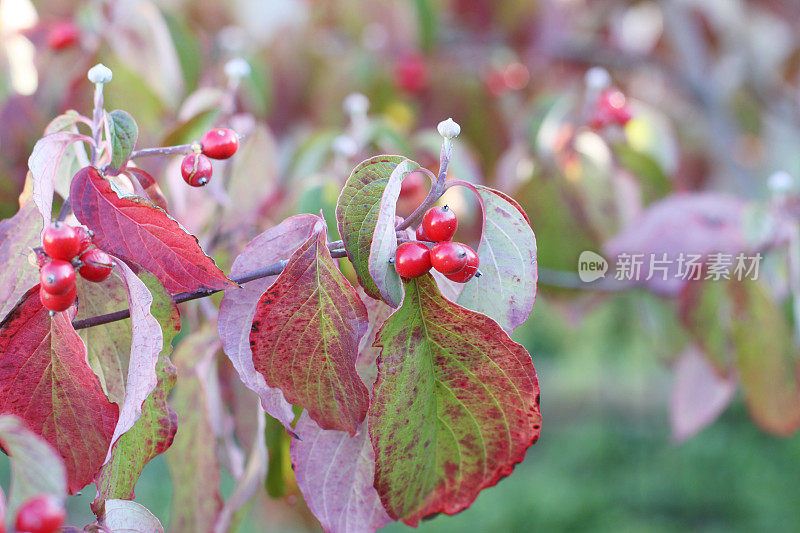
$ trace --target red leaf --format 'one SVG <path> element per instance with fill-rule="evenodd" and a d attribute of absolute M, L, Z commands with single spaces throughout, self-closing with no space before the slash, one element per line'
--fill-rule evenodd
<path fill-rule="evenodd" d="M 250 336 L 254 368 L 264 376 L 267 385 L 281 389 L 289 402 L 305 407 L 312 418 L 324 429 L 334 429 L 355 434 L 360 423 L 365 418 L 369 403 L 369 393 L 356 372 L 359 341 L 367 329 L 367 312 L 356 291 L 338 269 L 326 245 L 327 230 L 321 218 L 311 237 L 297 249 L 276 281 L 258 301 Z"/>
<path fill-rule="evenodd" d="M 69 492 L 75 493 L 91 481 L 103 463 L 119 416 L 118 407 L 106 398 L 99 382 L 86 361 L 86 348 L 72 326 L 67 312 L 58 313 L 51 318 L 48 311 L 40 303 L 37 285 L 27 293 L 0 326 L 0 413 L 14 414 L 25 420 L 29 427 L 55 447 L 64 459 L 67 470 Z"/>
<path fill-rule="evenodd" d="M 103 178 L 95 168 L 87 167 L 74 176 L 70 191 L 70 198 L 74 212 L 79 221 L 93 230 L 95 243 L 105 251 L 132 261 L 146 269 L 158 278 L 170 293 L 191 292 L 210 289 L 223 289 L 235 286 L 203 251 L 195 237 L 185 232 L 178 223 L 162 210 L 137 196 L 120 197 L 109 181 Z"/>

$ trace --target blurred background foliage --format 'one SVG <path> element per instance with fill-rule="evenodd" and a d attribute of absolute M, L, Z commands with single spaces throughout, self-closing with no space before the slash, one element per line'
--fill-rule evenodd
<path fill-rule="evenodd" d="M 533 316 L 514 336 L 532 353 L 542 384 L 544 432 L 512 477 L 484 492 L 470 509 L 454 517 L 438 517 L 419 526 L 422 531 L 732 531 L 800 531 L 797 421 L 796 345 L 790 334 L 798 285 L 785 261 L 798 251 L 780 231 L 796 229 L 793 174 L 800 173 L 800 38 L 800 4 L 792 0 L 543 0 L 539 1 L 455 0 L 117 0 L 0 0 L 0 215 L 15 213 L 31 150 L 51 119 L 71 108 L 88 113 L 92 100 L 86 69 L 100 61 L 112 68 L 115 80 L 106 89 L 106 108 L 124 108 L 137 118 L 141 147 L 188 143 L 222 120 L 244 135 L 242 151 L 206 189 L 187 191 L 173 160 L 146 160 L 140 164 L 161 183 L 173 213 L 226 268 L 249 239 L 292 213 L 324 211 L 330 225 L 339 187 L 357 161 L 376 153 L 401 153 L 435 170 L 439 141 L 434 125 L 450 115 L 462 125 L 450 177 L 496 186 L 519 200 L 529 214 L 539 243 L 540 288 Z M 732 341 L 724 348 L 739 358 L 757 357 L 755 364 L 716 374 L 709 367 L 708 338 L 728 338 L 720 303 L 705 316 L 680 313 L 678 294 L 655 287 L 582 286 L 574 275 L 581 250 L 606 251 L 609 240 L 634 230 L 649 207 L 672 195 L 700 191 L 733 195 L 742 206 L 735 230 L 747 244 L 733 250 L 764 249 L 767 298 L 754 320 L 760 330 L 780 336 L 779 347 Z M 273 448 L 272 499 L 264 492 L 241 518 L 241 531 L 313 531 L 319 528 L 292 484 L 279 437 Z M 588 68 L 607 68 L 612 84 L 624 92 L 633 117 L 623 128 L 588 128 L 595 95 L 585 81 Z M 173 490 L 163 456 L 148 465 L 136 489 L 137 500 L 168 524 Z M 740 374 L 745 387 L 696 420 L 690 414 L 708 407 L 708 397 L 688 399 L 690 413 L 675 411 L 685 388 L 735 387 Z M 448 200 L 463 218 L 462 241 L 476 241 L 477 222 L 469 197 L 453 193 Z M 649 236 L 654 251 L 667 241 L 674 247 L 702 228 L 688 224 L 675 231 L 668 209 L 663 235 Z M 704 350 L 699 373 L 679 388 L 674 368 L 693 350 Z M 71 523 L 88 523 L 92 488 L 70 501 Z M 425 195 L 425 181 L 405 190 L 399 210 L 408 214 Z M 183 335 L 198 328 L 204 317 L 203 303 L 186 307 Z M 767 178 L 780 170 L 787 178 L 770 192 Z M 720 226 L 701 206 L 699 226 Z M 723 236 L 711 230 L 704 244 L 713 249 Z M 230 492 L 234 480 L 223 472 L 223 495 Z M 222 381 L 232 371 L 220 357 Z"/>

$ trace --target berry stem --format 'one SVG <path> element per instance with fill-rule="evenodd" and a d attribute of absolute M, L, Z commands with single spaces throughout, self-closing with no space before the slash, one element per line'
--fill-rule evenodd
<path fill-rule="evenodd" d="M 151 148 L 133 151 L 130 158 L 131 159 L 142 157 L 162 155 L 187 154 L 193 150 L 193 144 L 184 144 L 175 146 Z"/>
<path fill-rule="evenodd" d="M 104 111 L 103 83 L 95 83 L 94 100 L 94 105 L 92 123 L 92 135 L 94 143 L 91 148 L 91 161 L 92 165 L 96 165 L 98 156 L 98 152 L 103 129 Z"/>
<path fill-rule="evenodd" d="M 424 201 L 402 222 L 396 228 L 397 231 L 401 231 L 419 223 L 427 210 L 434 205 L 446 190 L 446 182 L 447 170 L 449 163 L 449 155 L 446 160 L 442 158 L 438 177 L 433 175 L 433 173 L 426 169 L 420 169 L 431 177 L 432 182 L 432 186 Z M 442 153 L 444 157 L 444 149 Z"/>
<path fill-rule="evenodd" d="M 123 320 L 130 317 L 130 310 L 126 309 L 110 313 L 73 321 L 72 324 L 75 330 L 83 329 Z M 230 279 L 240 285 L 259 279 L 280 274 L 287 264 L 287 260 L 282 260 Z M 223 289 L 216 290 L 206 290 L 187 293 L 189 292 L 180 293 L 173 295 L 173 300 L 177 304 L 207 297 L 222 291 Z M 331 251 L 331 255 L 335 258 L 341 258 L 346 256 L 345 250 L 337 247 Z"/>

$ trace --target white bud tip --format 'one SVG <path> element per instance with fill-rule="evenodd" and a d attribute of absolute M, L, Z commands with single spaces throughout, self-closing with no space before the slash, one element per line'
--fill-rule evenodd
<path fill-rule="evenodd" d="M 93 67 L 88 71 L 88 78 L 92 83 L 97 84 L 103 84 L 108 83 L 112 80 L 113 74 L 111 70 L 104 65 L 99 63 Z"/>
<path fill-rule="evenodd" d="M 769 176 L 768 181 L 768 186 L 769 190 L 775 193 L 785 193 L 794 187 L 794 179 L 787 171 L 778 171 Z"/>
<path fill-rule="evenodd" d="M 600 91 L 611 86 L 611 77 L 608 71 L 602 67 L 591 67 L 585 74 L 585 82 L 587 87 L 591 90 Z"/>
<path fill-rule="evenodd" d="M 340 135 L 335 138 L 332 143 L 332 148 L 334 152 L 347 158 L 355 156 L 358 150 L 357 142 L 351 137 L 347 135 Z"/>
<path fill-rule="evenodd" d="M 439 123 L 437 127 L 439 134 L 443 137 L 447 139 L 452 139 L 458 136 L 461 132 L 461 128 L 459 124 L 452 120 L 452 118 L 448 118 L 448 119 Z"/>
<path fill-rule="evenodd" d="M 364 95 L 360 93 L 351 93 L 343 100 L 343 108 L 346 113 L 352 115 L 361 115 L 366 114 L 369 107 L 369 99 Z"/>
<path fill-rule="evenodd" d="M 250 75 L 251 71 L 251 68 L 248 62 L 242 58 L 235 58 L 230 60 L 226 63 L 224 68 L 226 76 L 232 79 L 237 80 L 244 78 Z"/>

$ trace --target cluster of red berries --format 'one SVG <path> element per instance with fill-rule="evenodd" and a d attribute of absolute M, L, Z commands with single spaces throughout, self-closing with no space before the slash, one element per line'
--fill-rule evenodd
<path fill-rule="evenodd" d="M 76 301 L 76 269 L 83 278 L 92 282 L 101 282 L 109 276 L 114 265 L 109 255 L 97 248 L 92 248 L 92 233 L 82 227 L 73 227 L 61 222 L 54 222 L 43 232 L 42 243 L 43 253 L 38 254 L 37 259 L 40 269 L 40 299 L 44 307 L 54 312 L 66 311 Z"/>
<path fill-rule="evenodd" d="M 194 187 L 202 187 L 208 183 L 212 175 L 213 169 L 210 159 L 227 159 L 234 155 L 239 147 L 239 137 L 233 130 L 226 128 L 216 128 L 207 132 L 202 138 L 198 150 L 185 156 L 181 165 L 181 174 L 186 183 Z"/>
<path fill-rule="evenodd" d="M 592 129 L 599 130 L 612 125 L 620 126 L 624 126 L 633 118 L 627 103 L 625 95 L 620 90 L 608 88 L 602 91 L 596 103 L 591 117 L 589 121 L 589 125 Z"/>
<path fill-rule="evenodd" d="M 416 231 L 417 240 L 401 243 L 395 252 L 395 267 L 399 275 L 405 278 L 414 278 L 425 275 L 432 267 L 454 282 L 465 283 L 478 274 L 479 260 L 477 253 L 469 246 L 451 240 L 456 233 L 458 222 L 455 214 L 447 205 L 440 207 L 433 207 L 426 212 L 420 225 Z M 429 249 L 430 243 L 436 243 Z"/>
<path fill-rule="evenodd" d="M 15 530 L 20 533 L 54 533 L 60 531 L 65 520 L 65 511 L 63 507 L 55 497 L 50 495 L 40 495 L 31 498 L 23 503 L 18 510 L 15 522 Z M 4 532 L 4 528 L 2 522 L 0 522 L 0 532 Z"/>

